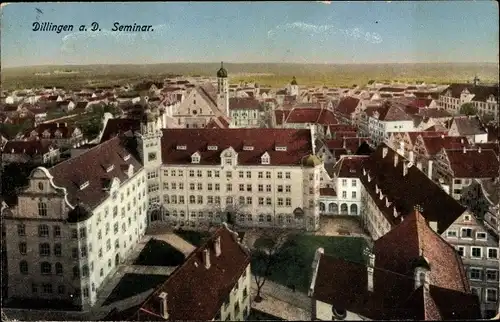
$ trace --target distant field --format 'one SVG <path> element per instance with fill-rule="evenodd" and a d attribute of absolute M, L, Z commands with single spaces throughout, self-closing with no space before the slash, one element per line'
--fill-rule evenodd
<path fill-rule="evenodd" d="M 471 81 L 476 74 L 483 82 L 498 82 L 498 64 L 493 63 L 441 64 L 368 64 L 346 65 L 320 64 L 287 64 L 273 63 L 251 64 L 234 64 L 228 63 L 224 65 L 228 71 L 231 83 L 255 81 L 262 86 L 284 87 L 295 75 L 299 84 L 340 86 L 361 85 L 365 84 L 371 79 L 380 80 L 419 81 L 442 83 Z M 220 65 L 216 63 L 175 63 L 171 64 L 127 65 L 48 66 L 43 66 L 8 68 L 2 69 L 1 77 L 3 89 L 17 89 L 26 87 L 57 86 L 73 87 L 123 84 L 147 79 L 152 80 L 161 80 L 170 75 L 182 74 L 188 76 L 214 76 Z M 70 71 L 65 73 L 55 72 L 60 70 Z"/>

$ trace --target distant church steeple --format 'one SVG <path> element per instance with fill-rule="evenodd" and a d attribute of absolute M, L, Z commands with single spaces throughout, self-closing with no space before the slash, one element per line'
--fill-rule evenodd
<path fill-rule="evenodd" d="M 229 94 L 228 75 L 227 71 L 224 67 L 221 61 L 221 66 L 217 73 L 217 105 L 218 109 L 226 114 L 226 116 L 229 116 Z"/>

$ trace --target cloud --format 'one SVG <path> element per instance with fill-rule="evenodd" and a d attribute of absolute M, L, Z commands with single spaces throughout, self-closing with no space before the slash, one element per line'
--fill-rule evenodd
<path fill-rule="evenodd" d="M 119 45 L 131 45 L 141 41 L 150 40 L 154 38 L 165 37 L 170 29 L 168 25 L 162 24 L 152 26 L 153 31 L 149 32 L 127 32 L 113 31 L 106 29 L 94 32 L 90 31 L 83 32 L 79 31 L 65 35 L 61 40 L 61 51 L 65 53 L 70 53 L 81 49 L 87 47 L 99 46 L 107 43 L 111 43 Z"/>
<path fill-rule="evenodd" d="M 330 3 L 331 5 L 331 1 L 316 1 L 316 2 L 329 5 Z"/>
<path fill-rule="evenodd" d="M 297 30 L 301 32 L 309 33 L 310 36 L 319 35 L 331 35 L 337 33 L 342 33 L 345 37 L 355 39 L 353 40 L 363 39 L 368 42 L 372 43 L 377 44 L 382 42 L 382 37 L 377 33 L 365 32 L 360 28 L 341 29 L 332 25 L 319 25 L 311 24 L 303 22 L 294 22 L 292 23 L 288 23 L 283 25 L 279 25 L 272 29 L 268 31 L 268 38 L 273 38 L 280 32 L 286 32 L 292 30 Z"/>

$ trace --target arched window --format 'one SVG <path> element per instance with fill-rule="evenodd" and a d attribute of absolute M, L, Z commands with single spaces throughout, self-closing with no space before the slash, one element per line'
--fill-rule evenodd
<path fill-rule="evenodd" d="M 28 274 L 28 265 L 27 261 L 23 260 L 24 261 L 20 261 L 19 267 L 21 275 L 22 274 Z"/>
<path fill-rule="evenodd" d="M 280 214 L 278 216 L 278 221 L 281 225 L 283 222 L 283 216 L 284 215 Z"/>
<path fill-rule="evenodd" d="M 253 219 L 253 218 L 252 214 L 247 214 L 247 221 L 252 221 Z"/>
<path fill-rule="evenodd" d="M 172 216 L 175 217 L 177 217 L 177 210 L 173 210 L 172 212 Z"/>
<path fill-rule="evenodd" d="M 358 206 L 356 204 L 352 204 L 350 207 L 350 211 L 351 215 L 357 215 L 358 213 Z"/>
<path fill-rule="evenodd" d="M 338 205 L 335 203 L 330 203 L 329 206 L 328 210 L 329 212 L 334 214 L 338 214 Z"/>
<path fill-rule="evenodd" d="M 265 215 L 261 214 L 259 216 L 259 222 L 263 222 L 264 220 L 264 216 Z"/>
<path fill-rule="evenodd" d="M 42 224 L 43 225 L 39 225 L 38 229 L 39 237 L 48 237 L 49 235 L 49 229 L 48 225 Z"/>
<path fill-rule="evenodd" d="M 180 217 L 184 218 L 185 216 L 185 212 L 181 210 L 180 213 Z"/>
<path fill-rule="evenodd" d="M 87 277 L 89 274 L 89 269 L 87 265 L 84 265 L 82 268 L 82 275 L 83 277 Z"/>
<path fill-rule="evenodd" d="M 40 267 L 41 269 L 41 274 L 46 275 L 51 274 L 51 269 L 52 267 L 50 263 L 48 262 L 42 262 Z"/>
<path fill-rule="evenodd" d="M 272 216 L 270 215 L 265 216 L 267 217 L 266 220 L 267 218 L 267 222 L 271 222 L 272 220 Z"/>
<path fill-rule="evenodd" d="M 344 204 L 341 204 L 341 214 L 348 214 L 348 205 L 346 203 L 342 203 Z"/>
<path fill-rule="evenodd" d="M 322 202 L 320 202 L 319 207 L 320 211 L 325 211 L 325 204 Z"/>
<path fill-rule="evenodd" d="M 55 265 L 55 270 L 57 275 L 62 275 L 63 273 L 63 267 L 61 263 L 57 262 Z"/>

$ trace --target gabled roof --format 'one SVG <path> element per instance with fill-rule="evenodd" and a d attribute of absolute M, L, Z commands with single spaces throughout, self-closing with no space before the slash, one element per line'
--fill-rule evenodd
<path fill-rule="evenodd" d="M 38 140 L 27 140 L 25 141 L 8 141 L 2 149 L 2 153 L 8 154 L 12 153 L 17 154 L 25 154 L 31 156 L 35 156 L 44 154 L 49 152 L 50 148 L 56 148 L 48 143 L 44 141 Z"/>
<path fill-rule="evenodd" d="M 496 98 L 498 102 L 499 94 L 499 86 L 491 86 L 468 84 L 459 84 L 455 83 L 457 84 L 452 84 L 440 94 L 444 95 L 450 90 L 452 97 L 456 98 L 460 98 L 462 92 L 465 90 L 474 95 L 473 101 L 480 101 L 484 102 L 487 101 L 491 94 Z"/>
<path fill-rule="evenodd" d="M 468 147 L 469 145 L 467 138 L 463 136 L 446 136 L 442 135 L 440 136 L 422 136 L 422 140 L 426 149 L 428 154 L 432 156 L 436 155 L 443 148 L 448 149 L 457 148 Z"/>
<path fill-rule="evenodd" d="M 453 119 L 453 123 L 455 123 L 458 131 L 460 135 L 465 135 L 463 136 L 472 135 L 482 134 L 486 133 L 482 124 L 478 117 L 471 117 L 463 116 L 461 117 L 456 117 Z"/>
<path fill-rule="evenodd" d="M 283 114 L 285 117 L 285 123 L 292 124 L 304 123 L 321 124 L 326 125 L 339 123 L 331 110 L 318 108 L 304 108 L 293 108 L 291 111 L 275 110 L 276 122 L 282 122 Z"/>
<path fill-rule="evenodd" d="M 362 174 L 361 168 L 362 170 L 363 161 L 369 157 L 365 156 L 350 155 L 348 156 L 342 156 L 338 162 L 333 166 L 332 173 L 334 176 L 342 178 L 359 178 Z"/>
<path fill-rule="evenodd" d="M 352 262 L 319 253 L 319 261 L 311 295 L 314 299 L 330 304 L 337 310 L 346 310 L 370 319 L 381 320 L 406 320 L 410 318 L 420 320 L 462 319 L 480 319 L 480 305 L 477 297 L 470 292 L 462 262 L 455 250 L 428 226 L 422 215 L 415 211 L 390 232 L 376 241 L 373 252 L 375 256 L 373 275 L 373 291 L 368 291 L 368 270 L 366 264 Z M 423 258 L 430 267 L 430 283 L 415 289 L 414 272 L 415 263 Z"/>
<path fill-rule="evenodd" d="M 467 209 L 462 206 L 415 166 L 407 167 L 407 172 L 404 177 L 403 166 L 409 162 L 384 143 L 377 147 L 376 151 L 363 161 L 363 170 L 360 178 L 367 192 L 372 198 L 389 223 L 393 226 L 401 222 L 401 218 L 406 216 L 413 211 L 415 206 L 419 205 L 423 209 L 422 213 L 427 220 L 437 222 L 438 233 L 442 233 Z M 380 192 L 377 193 L 377 188 L 381 189 L 384 198 L 380 200 Z M 387 208 L 385 197 L 386 196 L 391 205 Z M 394 217 L 394 206 L 398 213 L 398 217 Z M 398 156 L 398 164 L 394 165 L 395 156 Z M 383 151 L 387 153 L 384 158 Z"/>
<path fill-rule="evenodd" d="M 354 113 L 356 108 L 358 105 L 360 101 L 358 98 L 350 97 L 346 97 L 342 99 L 341 99 L 337 106 L 335 107 L 335 111 L 340 114 L 345 116 L 350 117 L 352 113 Z"/>
<path fill-rule="evenodd" d="M 48 132 L 50 135 L 50 139 L 56 138 L 55 133 L 60 132 L 62 136 L 60 137 L 64 139 L 70 138 L 73 133 L 75 129 L 71 126 L 68 126 L 67 123 L 57 122 L 52 122 L 50 123 L 42 123 L 38 125 L 34 128 L 25 131 L 23 138 L 27 138 L 31 137 L 32 133 L 36 132 L 38 137 L 42 138 L 44 132 Z"/>
<path fill-rule="evenodd" d="M 414 145 L 418 136 L 427 137 L 439 137 L 444 136 L 447 134 L 445 132 L 425 131 L 421 132 L 406 132 L 410 140 L 412 145 Z"/>
<path fill-rule="evenodd" d="M 300 165 L 303 157 L 312 154 L 312 141 L 310 130 L 306 129 L 282 129 L 260 128 L 230 129 L 163 129 L 163 136 L 161 140 L 161 149 L 163 164 L 184 164 L 191 163 L 191 154 L 199 150 L 201 157 L 200 164 L 212 165 L 221 164 L 221 154 L 223 150 L 232 147 L 238 154 L 238 164 L 261 164 L 261 155 L 265 152 L 269 152 L 271 165 Z M 254 149 L 250 151 L 243 150 L 244 141 L 254 141 Z M 287 151 L 275 151 L 276 142 L 287 147 Z M 210 145 L 219 146 L 216 151 L 206 149 Z M 179 145 L 185 145 L 187 150 L 176 150 Z"/>
<path fill-rule="evenodd" d="M 384 103 L 382 107 L 378 109 L 379 114 L 379 118 L 378 119 L 382 121 L 407 121 L 412 120 L 411 116 L 406 113 L 403 106 L 388 101 Z"/>
<path fill-rule="evenodd" d="M 495 178 L 499 176 L 500 163 L 494 150 L 485 150 L 481 148 L 481 152 L 477 149 L 454 149 L 456 150 L 446 149 L 444 151 L 450 163 L 450 167 L 453 172 L 455 178 Z"/>
<path fill-rule="evenodd" d="M 109 192 L 104 189 L 103 180 L 111 181 L 114 178 L 118 178 L 122 182 L 128 179 L 127 173 L 123 170 L 122 166 L 133 165 L 135 175 L 142 167 L 141 163 L 137 157 L 133 147 L 133 142 L 124 137 L 115 137 L 98 145 L 75 157 L 60 163 L 53 167 L 48 169 L 49 173 L 53 176 L 54 184 L 59 187 L 65 187 L 68 194 L 68 199 L 71 204 L 75 205 L 80 202 L 91 209 L 93 209 L 109 196 Z M 88 180 L 89 184 L 85 189 L 80 190 L 80 185 Z M 113 170 L 107 172 L 107 168 L 113 164 Z M 130 154 L 130 158 L 126 161 L 123 158 Z"/>
<path fill-rule="evenodd" d="M 158 296 L 163 292 L 167 293 L 168 320 L 172 321 L 187 320 L 202 320 L 209 321 L 215 318 L 224 302 L 228 299 L 232 290 L 240 277 L 245 271 L 250 262 L 250 254 L 238 240 L 237 234 L 230 230 L 224 225 L 215 232 L 212 237 L 190 254 L 184 263 L 171 274 L 167 281 L 150 295 L 131 319 L 138 320 L 162 320 Z M 206 269 L 203 259 L 205 249 L 209 254 L 211 267 Z M 220 238 L 220 245 L 221 251 L 220 255 L 216 257 L 214 246 L 217 238 Z"/>
<path fill-rule="evenodd" d="M 140 130 L 140 120 L 136 119 L 122 118 L 112 118 L 107 121 L 106 126 L 103 130 L 102 139 L 101 137 L 101 142 L 107 141 L 113 137 L 124 133 L 128 131 L 136 132 Z"/>

